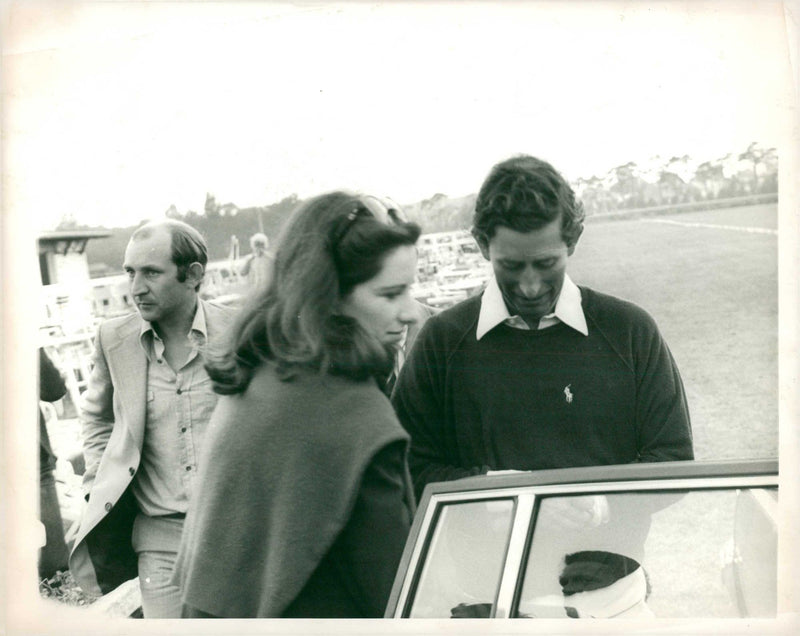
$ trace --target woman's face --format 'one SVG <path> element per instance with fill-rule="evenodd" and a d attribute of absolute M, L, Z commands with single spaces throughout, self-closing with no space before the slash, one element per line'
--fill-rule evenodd
<path fill-rule="evenodd" d="M 399 344 L 404 336 L 406 326 L 416 321 L 416 308 L 410 293 L 410 288 L 415 279 L 417 255 L 415 246 L 399 246 L 388 253 L 378 274 L 371 279 L 354 287 L 350 293 L 341 301 L 340 312 L 357 320 L 360 325 L 384 344 Z"/>

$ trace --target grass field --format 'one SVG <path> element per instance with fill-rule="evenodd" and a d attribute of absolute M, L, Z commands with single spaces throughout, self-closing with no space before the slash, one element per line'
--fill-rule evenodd
<path fill-rule="evenodd" d="M 778 351 L 777 216 L 776 204 L 624 220 L 589 221 L 567 271 L 577 283 L 633 301 L 648 311 L 657 321 L 681 371 L 687 393 L 694 431 L 696 459 L 764 458 L 778 455 Z M 747 231 L 747 227 L 769 232 Z"/>
<path fill-rule="evenodd" d="M 655 318 L 679 366 L 687 392 L 698 459 L 722 459 L 778 457 L 778 267 L 777 234 L 750 230 L 774 231 L 777 227 L 777 205 L 767 205 L 623 220 L 589 221 L 570 263 L 569 272 L 575 282 L 636 302 Z M 656 515 L 648 542 L 646 564 L 653 586 L 651 605 L 657 616 L 735 616 L 720 576 L 719 550 L 726 538 L 715 533 L 731 526 L 732 506 L 696 493 L 669 510 Z M 689 582 L 703 580 L 709 589 L 701 596 Z M 686 525 L 686 535 L 675 535 L 675 523 Z"/>

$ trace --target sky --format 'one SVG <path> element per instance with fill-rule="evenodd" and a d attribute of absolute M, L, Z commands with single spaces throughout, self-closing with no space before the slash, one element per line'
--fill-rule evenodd
<path fill-rule="evenodd" d="M 269 205 L 293 193 L 303 197 L 338 188 L 375 192 L 408 204 L 439 193 L 458 197 L 475 192 L 493 163 L 522 151 L 548 160 L 570 179 L 601 175 L 621 163 L 688 154 L 701 161 L 743 151 L 752 141 L 780 149 L 796 142 L 790 60 L 782 4 L 771 2 L 567 2 L 551 3 L 507 2 L 492 3 L 238 2 L 224 4 L 193 2 L 24 2 L 5 7 L 3 18 L 3 108 L 5 208 L 42 229 L 52 229 L 66 214 L 87 225 L 124 226 L 161 214 L 173 204 L 179 212 L 203 210 L 206 193 L 241 207 Z"/>

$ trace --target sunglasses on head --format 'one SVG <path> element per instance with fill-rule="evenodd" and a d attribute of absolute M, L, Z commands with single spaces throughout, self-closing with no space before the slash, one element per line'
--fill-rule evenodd
<path fill-rule="evenodd" d="M 400 224 L 407 223 L 408 219 L 400 206 L 390 198 L 386 197 L 379 197 L 372 195 L 361 195 L 359 198 L 360 202 L 365 206 L 376 220 L 385 224 Z M 360 208 L 356 208 L 351 214 L 356 214 Z"/>
<path fill-rule="evenodd" d="M 370 218 L 386 225 L 399 225 L 409 222 L 401 207 L 388 197 L 379 197 L 372 195 L 359 195 L 353 210 L 347 214 L 346 221 L 338 235 L 335 244 L 339 244 L 355 223 L 360 219 Z"/>

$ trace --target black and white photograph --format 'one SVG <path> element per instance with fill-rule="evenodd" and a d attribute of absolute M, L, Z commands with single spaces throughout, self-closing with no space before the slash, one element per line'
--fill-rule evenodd
<path fill-rule="evenodd" d="M 800 361 L 799 63 L 800 3 L 769 1 L 541 1 L 18 1 L 0 2 L 2 114 L 2 259 L 2 631 L 9 634 L 503 634 L 546 633 L 790 634 L 799 631 Z"/>

